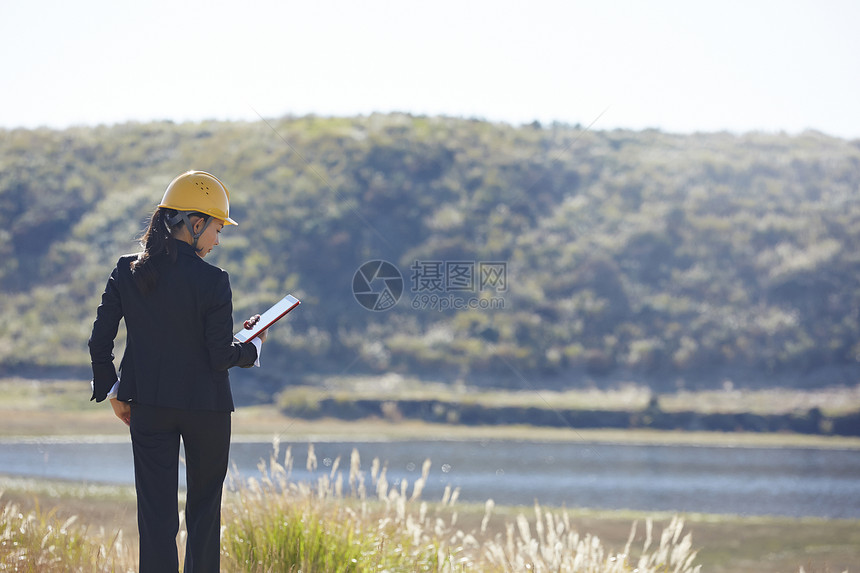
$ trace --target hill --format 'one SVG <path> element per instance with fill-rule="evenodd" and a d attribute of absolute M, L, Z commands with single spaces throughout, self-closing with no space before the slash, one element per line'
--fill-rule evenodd
<path fill-rule="evenodd" d="M 230 228 L 207 260 L 231 272 L 237 321 L 292 291 L 305 304 L 273 331 L 260 375 L 277 385 L 325 374 L 399 373 L 465 384 L 510 387 L 566 387 L 636 381 L 657 389 L 718 387 L 730 380 L 736 387 L 856 385 L 860 368 L 860 143 L 819 134 L 673 134 L 656 131 L 591 131 L 570 125 L 514 126 L 462 119 L 374 115 L 354 118 L 289 117 L 263 122 L 150 123 L 51 130 L 0 130 L 0 309 L 0 374 L 45 373 L 87 375 L 86 341 L 106 277 L 121 254 L 137 250 L 135 240 L 170 179 L 188 168 L 210 170 L 229 185 L 236 228 Z M 365 283 L 355 275 L 381 268 L 371 261 L 386 261 L 401 276 Z M 374 296 L 387 284 L 389 298 Z"/>

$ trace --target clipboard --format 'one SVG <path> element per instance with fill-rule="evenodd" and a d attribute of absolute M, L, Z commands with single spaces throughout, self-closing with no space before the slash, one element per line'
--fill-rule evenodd
<path fill-rule="evenodd" d="M 300 300 L 289 294 L 276 303 L 262 314 L 259 321 L 250 329 L 241 328 L 233 337 L 240 342 L 247 342 L 256 337 L 300 304 Z"/>

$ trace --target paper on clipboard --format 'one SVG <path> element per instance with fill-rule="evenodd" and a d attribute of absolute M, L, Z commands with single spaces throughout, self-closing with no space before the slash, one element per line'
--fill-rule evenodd
<path fill-rule="evenodd" d="M 243 328 L 234 335 L 234 338 L 240 342 L 248 342 L 257 336 L 300 304 L 300 301 L 292 295 L 287 295 L 263 313 L 262 313 L 259 321 L 250 329 Z"/>

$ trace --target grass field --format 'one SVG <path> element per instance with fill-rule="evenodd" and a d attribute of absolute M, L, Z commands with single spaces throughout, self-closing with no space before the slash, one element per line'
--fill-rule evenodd
<path fill-rule="evenodd" d="M 860 520 L 797 519 L 696 514 L 684 514 L 684 520 L 698 554 L 695 563 L 703 565 L 703 571 L 721 573 L 797 572 L 801 566 L 808 573 L 860 571 Z M 464 427 L 370 420 L 354 423 L 331 420 L 311 422 L 286 418 L 270 405 L 238 409 L 234 416 L 234 440 L 267 440 L 277 437 L 282 441 L 309 442 L 350 438 L 405 439 L 434 437 L 440 439 L 491 439 L 580 440 L 593 442 L 662 443 L 830 447 L 860 450 L 860 439 L 817 436 L 750 434 L 719 434 L 645 431 L 640 432 L 563 429 Z M 0 380 L 0 439 L 21 436 L 119 436 L 128 432 L 105 404 L 89 403 L 88 383 Z M 22 513 L 39 511 L 63 522 L 76 515 L 76 524 L 93 530 L 124 531 L 124 545 L 133 552 L 136 530 L 133 488 L 34 480 L 0 476 L 0 508 L 18 507 Z M 644 541 L 644 521 L 652 518 L 656 530 L 671 524 L 672 514 L 585 510 L 567 510 L 573 528 L 582 534 L 594 535 L 609 551 L 622 552 L 634 522 L 639 522 L 636 544 Z M 534 516 L 533 508 L 496 507 L 489 528 L 500 534 L 521 515 Z M 486 508 L 462 504 L 456 507 L 460 529 L 479 527 Z M 845 401 L 857 395 L 849 390 L 842 398 L 827 397 L 833 407 L 843 407 Z M 786 399 L 803 402 L 804 396 L 782 396 Z"/>
<path fill-rule="evenodd" d="M 615 410 L 629 411 L 645 409 L 653 398 L 657 398 L 661 409 L 666 412 L 692 411 L 704 414 L 715 413 L 748 413 L 761 415 L 788 414 L 818 408 L 825 415 L 840 415 L 860 410 L 860 386 L 821 388 L 807 391 L 771 388 L 753 389 L 738 389 L 729 383 L 721 390 L 692 391 L 686 390 L 656 395 L 647 387 L 627 383 L 610 389 L 585 388 L 554 390 L 542 388 L 530 388 L 519 391 L 489 389 L 430 382 L 393 374 L 382 376 L 370 377 L 352 376 L 328 377 L 317 381 L 314 386 L 295 386 L 286 388 L 279 396 L 279 401 L 286 404 L 313 401 L 326 397 L 342 399 L 401 400 L 428 400 L 433 399 L 480 405 L 486 407 L 526 407 L 566 409 Z"/>
<path fill-rule="evenodd" d="M 798 519 L 759 517 L 744 517 L 702 514 L 684 514 L 685 530 L 691 533 L 693 546 L 698 552 L 695 562 L 711 573 L 778 573 L 797 572 L 801 566 L 808 573 L 857 571 L 856 564 L 860 563 L 860 522 L 853 520 Z M 38 508 L 55 516 L 60 523 L 76 516 L 76 523 L 90 531 L 104 530 L 109 538 L 122 529 L 125 543 L 132 554 L 135 550 L 136 529 L 134 492 L 131 486 L 86 485 L 55 481 L 0 477 L 0 506 L 16 505 L 25 514 Z M 573 528 L 580 533 L 593 535 L 611 552 L 621 552 L 627 542 L 634 522 L 638 523 L 636 545 L 644 542 L 644 521 L 649 518 L 654 521 L 656 531 L 669 524 L 673 516 L 667 513 L 581 510 L 567 510 Z M 533 516 L 533 508 L 496 507 L 490 525 L 491 533 L 503 533 L 506 524 L 515 523 L 518 515 Z M 478 528 L 486 510 L 483 506 L 462 504 L 456 506 L 459 527 L 466 531 Z"/>
<path fill-rule="evenodd" d="M 737 433 L 597 429 L 485 426 L 465 426 L 404 421 L 397 423 L 374 419 L 351 422 L 336 420 L 319 420 L 311 421 L 285 417 L 273 405 L 240 407 L 234 415 L 234 439 L 250 438 L 267 440 L 274 436 L 304 441 L 365 438 L 407 439 L 431 436 L 440 439 L 490 439 L 579 440 L 591 442 L 660 443 L 829 447 L 860 449 L 860 438 L 793 434 Z M 126 433 L 126 428 L 115 419 L 109 406 L 90 402 L 89 381 L 39 381 L 19 379 L 0 379 L 0 437 L 22 435 L 118 435 Z M 772 391 L 684 392 L 660 397 L 665 409 L 738 412 L 746 404 L 758 413 L 777 413 L 819 406 L 825 412 L 840 413 L 860 410 L 860 386 L 853 388 L 825 389 L 809 392 L 784 390 Z M 470 394 L 472 399 L 488 404 L 501 405 L 525 400 L 548 401 L 557 406 L 602 409 L 645 407 L 649 394 L 640 388 L 631 387 L 623 390 L 601 392 L 590 390 L 550 393 L 483 392 Z M 330 391 L 346 398 L 378 396 L 380 391 L 393 391 L 383 378 L 382 383 L 373 384 L 369 379 L 333 380 Z M 429 392 L 440 389 L 433 385 L 418 387 L 413 382 L 406 382 L 403 396 L 427 397 Z"/>

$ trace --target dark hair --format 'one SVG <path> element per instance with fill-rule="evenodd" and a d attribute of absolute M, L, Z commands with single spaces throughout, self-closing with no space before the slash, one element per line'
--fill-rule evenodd
<path fill-rule="evenodd" d="M 175 262 L 177 254 L 176 239 L 172 235 L 168 221 L 176 212 L 171 209 L 160 207 L 153 213 L 148 226 L 139 240 L 144 250 L 131 264 L 131 268 L 134 280 L 143 294 L 151 292 L 155 287 L 159 278 L 158 261 L 166 259 Z"/>

